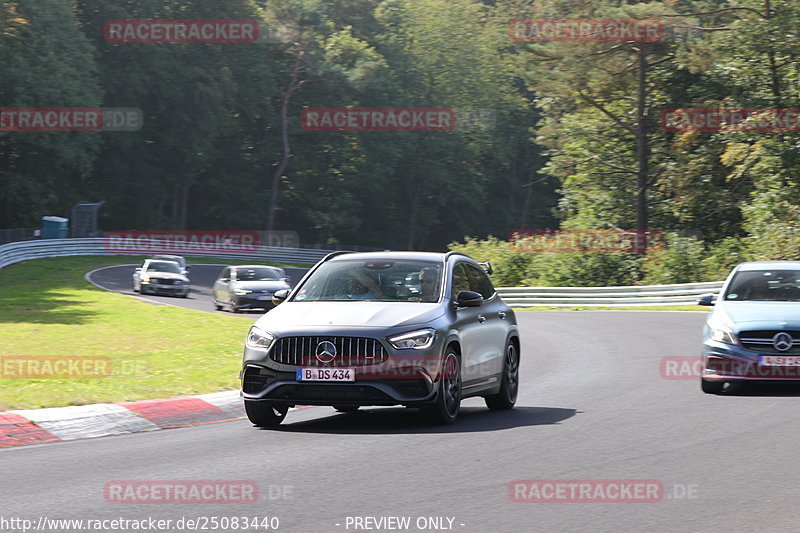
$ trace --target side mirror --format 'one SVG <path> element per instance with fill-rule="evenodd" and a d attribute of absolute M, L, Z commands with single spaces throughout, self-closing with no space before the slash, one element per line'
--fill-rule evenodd
<path fill-rule="evenodd" d="M 188 265 L 186 265 L 185 269 L 187 273 L 190 269 L 190 266 Z"/>
<path fill-rule="evenodd" d="M 272 303 L 276 306 L 285 301 L 290 291 L 287 289 L 283 289 L 275 292 L 272 298 Z"/>
<path fill-rule="evenodd" d="M 697 302 L 697 305 L 704 306 L 711 306 L 715 305 L 715 296 L 716 295 L 712 294 L 701 295 Z"/>
<path fill-rule="evenodd" d="M 280 280 L 288 284 L 291 282 L 291 278 L 287 277 L 284 277 Z"/>
<path fill-rule="evenodd" d="M 457 297 L 457 302 L 456 302 L 459 307 L 480 307 L 483 302 L 483 296 L 479 293 L 472 291 L 460 291 Z"/>

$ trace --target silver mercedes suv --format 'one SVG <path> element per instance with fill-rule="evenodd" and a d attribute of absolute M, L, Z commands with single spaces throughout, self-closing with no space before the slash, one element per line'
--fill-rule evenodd
<path fill-rule="evenodd" d="M 500 299 L 487 274 L 492 266 L 478 263 L 462 253 L 396 252 L 358 253 L 339 252 L 328 255 L 310 270 L 293 290 L 278 291 L 274 297 L 277 307 L 257 320 L 247 335 L 240 378 L 247 417 L 258 427 L 274 427 L 281 423 L 292 405 L 328 405 L 344 412 L 353 412 L 361 406 L 402 405 L 421 409 L 431 423 L 452 424 L 459 415 L 461 399 L 481 395 L 491 410 L 512 409 L 517 398 L 520 354 L 520 339 L 514 311 Z"/>

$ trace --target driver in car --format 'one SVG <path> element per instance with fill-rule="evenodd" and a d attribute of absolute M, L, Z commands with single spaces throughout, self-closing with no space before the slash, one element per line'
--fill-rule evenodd
<path fill-rule="evenodd" d="M 420 270 L 419 276 L 421 296 L 423 302 L 437 302 L 439 290 L 438 283 L 439 275 L 437 269 L 430 267 L 425 267 Z"/>
<path fill-rule="evenodd" d="M 365 300 L 382 299 L 384 298 L 376 282 L 369 276 L 360 272 L 354 272 L 351 277 L 347 280 L 346 287 L 346 293 L 341 297 L 342 299 Z"/>

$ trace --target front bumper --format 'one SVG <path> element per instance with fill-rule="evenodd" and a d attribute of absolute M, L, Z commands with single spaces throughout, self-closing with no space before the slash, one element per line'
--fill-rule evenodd
<path fill-rule="evenodd" d="M 183 284 L 164 284 L 148 282 L 141 282 L 141 286 L 142 292 L 147 292 L 163 294 L 180 295 L 188 294 L 189 290 L 189 285 Z"/>
<path fill-rule="evenodd" d="M 263 294 L 234 295 L 234 298 L 237 308 L 242 309 L 271 309 L 275 307 L 272 301 L 272 294 Z"/>
<path fill-rule="evenodd" d="M 355 369 L 355 381 L 347 382 L 297 381 L 297 370 L 301 366 L 285 365 L 269 360 L 257 363 L 250 362 L 245 365 L 241 373 L 243 398 L 247 400 L 261 400 L 288 405 L 405 405 L 410 406 L 428 403 L 436 398 L 439 357 L 418 357 L 399 361 L 390 359 L 381 364 L 346 367 Z"/>
<path fill-rule="evenodd" d="M 760 353 L 745 349 L 737 345 L 731 345 L 710 340 L 704 342 L 703 353 L 703 368 L 700 379 L 707 381 L 726 381 L 730 382 L 745 381 L 800 381 L 800 366 L 777 366 L 761 364 L 760 356 L 767 355 L 777 355 L 772 353 Z M 797 354 L 787 354 L 793 356 Z"/>

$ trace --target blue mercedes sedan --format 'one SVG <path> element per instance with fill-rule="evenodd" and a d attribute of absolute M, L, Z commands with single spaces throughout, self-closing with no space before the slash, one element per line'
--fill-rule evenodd
<path fill-rule="evenodd" d="M 726 383 L 738 383 L 756 381 L 800 381 L 800 261 L 760 261 L 740 264 L 732 270 L 715 302 L 712 294 L 700 297 L 699 305 L 714 305 L 704 327 L 703 338 L 703 368 L 701 376 L 701 391 L 717 395 L 726 389 Z"/>

